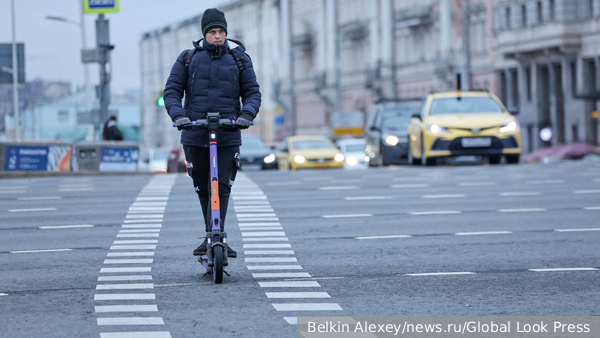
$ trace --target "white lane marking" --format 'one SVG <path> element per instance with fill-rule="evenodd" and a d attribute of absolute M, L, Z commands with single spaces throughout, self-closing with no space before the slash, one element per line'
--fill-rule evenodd
<path fill-rule="evenodd" d="M 238 223 L 238 226 L 242 227 L 247 226 L 279 226 L 282 224 L 279 222 L 253 222 L 249 223 Z"/>
<path fill-rule="evenodd" d="M 301 182 L 299 181 L 289 181 L 287 182 L 268 182 L 267 185 L 290 185 L 301 184 Z"/>
<path fill-rule="evenodd" d="M 278 237 L 286 237 L 285 232 L 242 232 L 242 236 L 257 237 L 265 236 Z"/>
<path fill-rule="evenodd" d="M 94 225 L 65 225 L 63 226 L 41 226 L 38 228 L 43 229 L 56 229 L 73 228 L 85 228 L 94 227 Z"/>
<path fill-rule="evenodd" d="M 557 229 L 553 231 L 560 232 L 574 232 L 591 231 L 600 231 L 600 228 L 582 228 L 578 229 Z"/>
<path fill-rule="evenodd" d="M 44 250 L 32 250 L 14 251 L 8 251 L 11 253 L 31 253 L 48 252 L 58 252 L 69 251 L 73 251 L 73 249 L 46 249 Z"/>
<path fill-rule="evenodd" d="M 409 238 L 414 236 L 408 235 L 390 235 L 388 236 L 371 236 L 355 237 L 355 239 L 361 239 L 359 240 L 368 239 L 377 239 L 396 238 Z"/>
<path fill-rule="evenodd" d="M 153 263 L 153 259 L 106 259 L 103 264 L 151 264 Z"/>
<path fill-rule="evenodd" d="M 277 311 L 342 311 L 343 309 L 336 303 L 278 303 L 276 304 L 272 304 Z"/>
<path fill-rule="evenodd" d="M 445 194 L 443 195 L 423 195 L 422 198 L 459 198 L 466 197 L 466 195 L 464 194 Z"/>
<path fill-rule="evenodd" d="M 435 215 L 454 214 L 461 214 L 461 211 L 431 211 L 427 212 L 412 212 L 409 214 L 414 215 Z"/>
<path fill-rule="evenodd" d="M 232 200 L 249 200 L 262 199 L 266 200 L 267 198 L 267 197 L 263 195 L 264 196 L 231 196 Z"/>
<path fill-rule="evenodd" d="M 257 217 L 255 218 L 249 218 L 237 219 L 239 220 L 247 222 L 248 221 L 253 221 L 251 222 L 258 221 L 272 221 L 274 222 L 279 221 L 279 218 L 275 217 L 267 217 L 263 218 L 261 217 Z"/>
<path fill-rule="evenodd" d="M 547 209 L 543 208 L 526 208 L 522 209 L 503 209 L 497 210 L 500 212 L 536 212 L 547 211 Z"/>
<path fill-rule="evenodd" d="M 135 201 L 166 201 L 170 198 L 168 197 L 137 197 Z"/>
<path fill-rule="evenodd" d="M 370 214 L 348 214 L 346 215 L 324 215 L 321 217 L 326 218 L 341 218 L 358 217 L 371 217 L 374 215 Z"/>
<path fill-rule="evenodd" d="M 279 282 L 258 282 L 261 288 L 262 287 L 321 287 L 319 283 L 315 281 L 281 281 Z"/>
<path fill-rule="evenodd" d="M 155 294 L 145 293 L 141 293 L 143 294 L 95 294 L 94 300 L 154 300 L 155 298 Z"/>
<path fill-rule="evenodd" d="M 331 298 L 331 296 L 326 292 L 267 292 L 265 293 L 268 298 L 274 298 L 278 299 L 283 298 Z"/>
<path fill-rule="evenodd" d="M 272 248 L 291 248 L 291 244 L 243 244 L 243 248 L 246 249 L 254 249 L 259 248 L 263 249 Z"/>
<path fill-rule="evenodd" d="M 245 262 L 248 263 L 278 263 L 293 262 L 297 262 L 297 259 L 294 257 L 272 257 L 270 258 L 245 258 Z"/>
<path fill-rule="evenodd" d="M 310 274 L 303 272 L 282 272 L 280 273 L 254 273 L 252 274 L 254 278 L 302 278 L 307 277 L 305 278 L 310 278 L 311 276 Z"/>
<path fill-rule="evenodd" d="M 45 211 L 55 211 L 58 209 L 56 208 L 35 208 L 33 209 L 12 209 L 8 211 L 11 212 L 28 212 Z"/>
<path fill-rule="evenodd" d="M 596 268 L 583 267 L 581 268 L 553 268 L 533 269 L 529 269 L 530 271 L 539 272 L 545 272 L 564 271 L 591 271 L 600 270 Z"/>
<path fill-rule="evenodd" d="M 272 208 L 269 206 L 259 206 L 247 207 L 243 207 L 239 206 L 241 207 L 234 207 L 235 211 L 238 212 L 274 212 L 273 208 Z"/>
<path fill-rule="evenodd" d="M 262 191 L 240 191 L 232 190 L 231 193 L 232 196 L 237 195 L 264 195 L 264 192 Z"/>
<path fill-rule="evenodd" d="M 120 230 L 119 233 L 142 233 L 159 232 L 162 230 L 160 229 L 137 229 L 135 230 Z"/>
<path fill-rule="evenodd" d="M 154 211 L 142 210 L 128 210 L 128 214 L 146 214 L 151 213 L 160 214 L 164 214 L 165 211 L 164 210 L 158 211 L 159 210 Z"/>
<path fill-rule="evenodd" d="M 249 214 L 245 213 L 239 214 L 241 213 L 236 213 L 236 216 L 239 218 L 258 217 L 276 217 L 276 214 L 274 213 L 251 213 Z"/>
<path fill-rule="evenodd" d="M 539 192 L 503 192 L 498 194 L 501 196 L 505 196 L 503 197 L 510 196 L 531 196 L 540 195 L 543 193 Z"/>
<path fill-rule="evenodd" d="M 17 185 L 13 186 L 7 185 L 9 186 L 0 186 L 0 191 L 5 190 L 23 190 L 29 188 L 29 186 L 21 186 Z"/>
<path fill-rule="evenodd" d="M 254 231 L 271 230 L 283 230 L 283 228 L 281 227 L 240 227 L 241 230 L 248 231 Z"/>
<path fill-rule="evenodd" d="M 159 241 L 157 240 L 116 240 L 112 243 L 115 244 L 145 244 L 156 243 Z"/>
<path fill-rule="evenodd" d="M 331 180 L 335 178 L 333 177 L 329 177 L 324 176 L 320 177 L 304 177 L 303 180 L 308 181 L 314 181 L 327 180 Z"/>
<path fill-rule="evenodd" d="M 596 207 L 585 207 L 582 209 L 587 210 L 600 210 L 600 206 Z"/>
<path fill-rule="evenodd" d="M 167 202 L 134 202 L 132 205 L 132 207 L 151 207 L 166 206 L 167 204 Z"/>
<path fill-rule="evenodd" d="M 126 217 L 127 219 L 131 219 L 148 218 L 163 218 L 163 214 L 138 214 L 130 215 L 132 214 L 127 214 Z"/>
<path fill-rule="evenodd" d="M 580 194 L 585 194 L 600 193 L 600 190 L 578 190 L 573 193 Z"/>
<path fill-rule="evenodd" d="M 510 231 L 490 231 L 486 232 L 460 232 L 453 234 L 458 236 L 475 235 L 484 235 L 503 234 L 512 234 L 512 232 Z"/>
<path fill-rule="evenodd" d="M 107 253 L 107 257 L 115 257 L 134 256 L 154 256 L 154 252 L 125 252 L 123 253 Z"/>
<path fill-rule="evenodd" d="M 96 290 L 109 290 L 130 289 L 154 289 L 154 284 L 152 283 L 133 283 L 131 284 L 100 284 L 96 286 Z"/>
<path fill-rule="evenodd" d="M 326 186 L 324 187 L 320 187 L 317 189 L 326 191 L 327 190 L 348 190 L 359 189 L 359 187 L 357 186 Z"/>
<path fill-rule="evenodd" d="M 403 274 L 406 276 L 431 276 L 450 275 L 469 275 L 476 274 L 473 272 L 440 272 L 438 273 L 421 273 Z"/>
<path fill-rule="evenodd" d="M 128 209 L 131 211 L 163 211 L 167 208 L 163 207 L 142 207 L 132 206 Z"/>
<path fill-rule="evenodd" d="M 459 183 L 458 186 L 488 186 L 497 185 L 497 183 L 495 182 L 461 182 L 463 183 Z"/>
<path fill-rule="evenodd" d="M 348 200 L 377 200 L 388 199 L 392 199 L 392 197 L 390 196 L 360 196 L 358 197 L 346 197 L 343 199 Z"/>
<path fill-rule="evenodd" d="M 270 255 L 274 254 L 283 255 L 290 255 L 294 254 L 294 251 L 292 250 L 275 250 L 269 251 L 263 250 L 260 250 L 256 251 L 244 251 L 244 254 L 249 255 Z"/>
<path fill-rule="evenodd" d="M 4 293 L 0 293 L 0 296 L 6 296 L 9 294 Z"/>
<path fill-rule="evenodd" d="M 234 202 L 235 204 L 235 206 L 244 205 L 270 205 L 270 202 L 266 201 L 255 201 L 249 200 L 251 201 L 238 201 Z"/>
<path fill-rule="evenodd" d="M 115 237 L 122 238 L 126 238 L 145 237 L 159 237 L 159 234 L 157 233 L 141 233 L 137 234 L 117 234 L 117 236 Z"/>
<path fill-rule="evenodd" d="M 288 324 L 297 325 L 297 317 L 283 317 L 286 321 Z"/>
<path fill-rule="evenodd" d="M 63 197 L 57 196 L 47 196 L 45 197 L 31 197 L 21 198 L 17 198 L 17 200 L 51 200 L 60 199 Z"/>
<path fill-rule="evenodd" d="M 156 224 L 124 224 L 123 223 L 122 228 L 160 228 L 162 227 L 162 224 L 158 224 L 154 223 Z"/>
<path fill-rule="evenodd" d="M 141 272 L 149 272 L 151 271 L 151 267 L 133 267 L 129 268 L 101 268 L 100 273 L 122 273 Z"/>
<path fill-rule="evenodd" d="M 299 265 L 264 265 L 260 266 L 247 266 L 248 270 L 302 270 L 302 267 Z"/>
<path fill-rule="evenodd" d="M 95 191 L 95 189 L 93 188 L 66 188 L 62 189 L 59 189 L 59 192 L 78 192 L 91 191 Z"/>
<path fill-rule="evenodd" d="M 0 190 L 0 194 L 9 194 L 20 193 L 24 193 L 27 191 L 23 190 Z"/>
<path fill-rule="evenodd" d="M 110 247 L 110 250 L 152 250 L 156 249 L 156 245 L 114 245 Z"/>
<path fill-rule="evenodd" d="M 131 276 L 102 276 L 98 277 L 98 281 L 100 282 L 105 281 L 122 281 L 141 280 L 152 280 L 152 276 L 150 275 L 141 275 L 133 276 L 135 275 Z"/>
<path fill-rule="evenodd" d="M 261 238 L 243 238 L 243 241 L 265 242 L 276 241 L 289 241 L 288 238 L 284 237 L 265 237 Z"/>
<path fill-rule="evenodd" d="M 529 184 L 554 184 L 565 183 L 565 180 L 536 180 L 534 181 L 527 181 L 524 183 Z"/>
<path fill-rule="evenodd" d="M 97 324 L 100 325 L 164 325 L 164 320 L 160 317 L 118 317 L 116 318 L 97 318 Z"/>
<path fill-rule="evenodd" d="M 124 220 L 124 223 L 140 223 L 155 222 L 162 223 L 162 218 L 160 219 L 134 219 Z"/>
<path fill-rule="evenodd" d="M 266 209 L 273 208 L 269 205 L 237 205 L 237 202 L 236 205 L 233 207 L 237 210 L 256 209 Z"/>
<path fill-rule="evenodd" d="M 110 305 L 106 306 L 95 306 L 95 312 L 154 312 L 158 310 L 156 305 Z"/>
<path fill-rule="evenodd" d="M 428 184 L 397 184 L 395 185 L 391 185 L 390 188 L 417 188 L 430 187 L 430 185 Z"/>
<path fill-rule="evenodd" d="M 62 183 L 57 186 L 60 188 L 88 188 L 93 187 L 93 184 L 91 183 Z"/>

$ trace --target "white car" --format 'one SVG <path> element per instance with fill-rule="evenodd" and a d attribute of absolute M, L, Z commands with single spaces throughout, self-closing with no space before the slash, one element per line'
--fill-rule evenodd
<path fill-rule="evenodd" d="M 151 149 L 148 155 L 143 158 L 142 162 L 139 167 L 141 171 L 147 171 L 155 173 L 167 173 L 169 156 L 171 152 L 170 149 Z"/>
<path fill-rule="evenodd" d="M 344 156 L 345 160 L 343 164 L 344 169 L 367 169 L 368 159 L 369 159 L 365 152 L 366 141 L 363 139 L 342 139 L 335 142 L 340 151 Z"/>

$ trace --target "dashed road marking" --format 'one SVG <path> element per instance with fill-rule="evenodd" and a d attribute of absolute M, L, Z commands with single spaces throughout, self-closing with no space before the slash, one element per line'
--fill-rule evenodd
<path fill-rule="evenodd" d="M 128 234 L 124 234 L 120 233 L 115 237 L 120 238 L 131 238 L 150 237 L 159 237 L 159 234 L 157 233 L 146 233 Z"/>
<path fill-rule="evenodd" d="M 543 208 L 525 208 L 521 209 L 501 209 L 497 211 L 500 212 L 507 213 L 512 212 L 540 212 L 547 211 L 547 209 Z"/>
<path fill-rule="evenodd" d="M 291 248 L 291 244 L 243 244 L 243 248 L 246 249 L 265 249 L 284 248 Z"/>
<path fill-rule="evenodd" d="M 297 261 L 296 257 L 262 257 L 260 258 L 245 258 L 245 262 L 248 263 L 282 263 L 293 262 L 297 262 Z"/>
<path fill-rule="evenodd" d="M 539 272 L 547 272 L 566 271 L 593 271 L 600 270 L 596 268 L 582 267 L 580 268 L 553 268 L 533 269 L 529 269 L 530 271 Z"/>
<path fill-rule="evenodd" d="M 459 183 L 458 186 L 488 186 L 497 185 L 497 183 L 495 182 L 461 182 L 463 183 Z"/>
<path fill-rule="evenodd" d="M 433 276 L 452 275 L 473 275 L 477 273 L 473 272 L 438 272 L 436 273 L 418 273 L 404 274 L 404 276 Z"/>
<path fill-rule="evenodd" d="M 351 190 L 360 189 L 360 187 L 356 186 L 323 186 L 325 187 L 320 187 L 317 189 L 326 191 L 331 190 Z"/>
<path fill-rule="evenodd" d="M 362 217 L 370 217 L 374 215 L 370 214 L 348 214 L 346 215 L 324 215 L 321 217 L 326 218 L 345 218 Z"/>
<path fill-rule="evenodd" d="M 154 289 L 154 287 L 153 283 L 139 283 L 135 284 L 133 283 L 131 284 L 100 284 L 96 285 L 96 290 L 112 290 L 133 289 Z"/>
<path fill-rule="evenodd" d="M 299 265 L 269 265 L 257 266 L 249 265 L 247 266 L 248 270 L 300 270 L 303 268 Z"/>
<path fill-rule="evenodd" d="M 17 198 L 17 200 L 23 200 L 21 201 L 30 200 L 51 200 L 60 199 L 63 197 L 57 196 L 46 196 L 44 197 L 31 197 Z"/>
<path fill-rule="evenodd" d="M 577 232 L 594 231 L 600 231 L 600 228 L 582 228 L 578 229 L 557 229 L 553 231 L 560 232 Z"/>
<path fill-rule="evenodd" d="M 160 232 L 160 229 L 138 229 L 136 230 L 120 230 L 119 233 L 137 233 L 156 232 Z"/>
<path fill-rule="evenodd" d="M 43 250 L 31 250 L 13 251 L 8 251 L 11 253 L 33 253 L 50 252 L 60 252 L 69 251 L 73 251 L 73 249 L 45 249 Z"/>
<path fill-rule="evenodd" d="M 578 190 L 573 193 L 580 194 L 591 194 L 600 193 L 600 190 Z"/>
<path fill-rule="evenodd" d="M 115 244 L 143 244 L 158 243 L 158 240 L 116 240 L 112 243 Z"/>
<path fill-rule="evenodd" d="M 242 227 L 249 226 L 279 226 L 282 224 L 279 222 L 254 222 L 250 223 L 238 223 L 238 226 Z"/>
<path fill-rule="evenodd" d="M 131 276 L 102 276 L 98 277 L 98 281 L 121 281 L 140 280 L 152 280 L 152 276 L 150 275 L 133 275 Z"/>
<path fill-rule="evenodd" d="M 268 250 L 270 251 L 264 250 L 259 250 L 255 251 L 244 251 L 244 254 L 249 255 L 293 255 L 295 251 L 291 250 Z"/>
<path fill-rule="evenodd" d="M 161 228 L 162 226 L 162 224 L 124 224 L 123 223 L 122 228 Z"/>
<path fill-rule="evenodd" d="M 466 195 L 464 194 L 443 194 L 441 195 L 423 195 L 422 198 L 432 199 L 435 198 L 459 198 L 466 197 Z"/>
<path fill-rule="evenodd" d="M 155 222 L 162 223 L 162 219 L 130 219 L 128 220 L 124 220 L 124 223 L 140 223 Z"/>
<path fill-rule="evenodd" d="M 430 185 L 428 184 L 397 184 L 395 185 L 391 185 L 390 188 L 419 188 L 430 187 Z"/>
<path fill-rule="evenodd" d="M 361 196 L 357 197 L 346 197 L 343 199 L 348 200 L 377 200 L 388 199 L 392 199 L 392 196 Z"/>
<path fill-rule="evenodd" d="M 257 237 L 286 237 L 285 232 L 281 231 L 283 232 L 242 232 L 242 236 Z"/>
<path fill-rule="evenodd" d="M 12 209 L 8 211 L 11 212 L 29 212 L 46 211 L 55 211 L 58 209 L 56 208 L 33 208 L 31 209 Z"/>
<path fill-rule="evenodd" d="M 110 250 L 152 250 L 156 249 L 156 245 L 114 245 L 110 247 Z"/>
<path fill-rule="evenodd" d="M 151 271 L 151 267 L 132 267 L 128 268 L 101 268 L 100 273 L 123 273 L 142 272 L 149 272 Z"/>
<path fill-rule="evenodd" d="M 512 232 L 510 231 L 489 231 L 485 232 L 460 232 L 453 234 L 458 236 L 477 235 L 485 235 L 504 234 L 512 234 Z"/>
<path fill-rule="evenodd" d="M 409 238 L 414 236 L 408 235 L 389 235 L 387 236 L 371 236 L 355 237 L 355 239 L 378 239 L 395 238 Z"/>
<path fill-rule="evenodd" d="M 94 225 L 65 225 L 63 226 L 41 226 L 38 228 L 43 229 L 57 229 L 74 228 L 87 228 L 94 227 Z"/>
<path fill-rule="evenodd" d="M 412 212 L 409 214 L 414 215 L 435 215 L 454 214 L 460 214 L 463 212 L 459 211 L 429 211 L 427 212 Z"/>
<path fill-rule="evenodd" d="M 542 193 L 540 192 L 502 192 L 498 194 L 503 197 L 512 196 L 533 196 L 542 195 Z"/>
<path fill-rule="evenodd" d="M 266 237 L 262 238 L 244 238 L 241 240 L 246 241 L 252 241 L 257 242 L 261 241 L 262 242 L 281 241 L 289 241 L 289 239 L 285 237 Z"/>
<path fill-rule="evenodd" d="M 109 257 L 113 257 L 132 256 L 154 256 L 154 252 L 130 252 L 114 253 L 110 253 L 110 252 L 106 255 Z"/>
<path fill-rule="evenodd" d="M 151 264 L 153 263 L 153 259 L 106 259 L 103 264 Z"/>
<path fill-rule="evenodd" d="M 600 210 L 600 206 L 596 207 L 585 207 L 582 209 L 587 210 Z"/>
<path fill-rule="evenodd" d="M 252 274 L 254 278 L 303 278 L 305 277 L 310 279 L 311 275 L 307 273 L 303 272 L 293 272 L 285 273 L 287 272 L 284 272 L 280 273 L 254 273 Z"/>
<path fill-rule="evenodd" d="M 556 184 L 565 183 L 565 180 L 536 180 L 534 181 L 530 181 L 524 182 L 527 184 Z"/>
<path fill-rule="evenodd" d="M 282 281 L 278 282 L 258 282 L 261 288 L 262 287 L 284 287 L 282 288 L 291 287 L 321 287 L 319 283 L 315 281 Z"/>

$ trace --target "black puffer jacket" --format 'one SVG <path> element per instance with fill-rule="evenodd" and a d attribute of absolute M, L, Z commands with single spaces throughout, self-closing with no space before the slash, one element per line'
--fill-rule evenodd
<path fill-rule="evenodd" d="M 187 83 L 184 83 L 186 78 L 184 65 L 187 51 L 182 52 L 176 60 L 166 84 L 164 93 L 165 107 L 174 122 L 178 117 L 187 116 L 192 121 L 206 118 L 206 112 L 219 112 L 221 119 L 236 119 L 242 111 L 250 113 L 255 118 L 258 113 L 261 102 L 261 96 L 252 63 L 249 57 L 243 54 L 245 48 L 240 42 L 227 39 L 223 45 L 210 45 L 204 39 L 193 43 L 196 50 L 188 69 Z M 208 140 L 205 129 L 192 131 L 182 130 L 181 142 L 183 145 L 208 147 Z M 218 146 L 224 146 L 241 145 L 241 134 L 239 129 L 220 129 L 218 135 Z M 235 53 L 243 57 L 243 68 L 241 72 L 235 61 L 233 50 L 239 48 Z M 181 103 L 185 92 L 185 105 Z"/>

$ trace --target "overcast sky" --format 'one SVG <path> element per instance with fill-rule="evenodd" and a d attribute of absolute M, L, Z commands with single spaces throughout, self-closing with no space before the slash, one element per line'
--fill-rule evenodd
<path fill-rule="evenodd" d="M 46 20 L 46 16 L 58 16 L 80 22 L 80 0 L 14 0 L 16 21 L 16 41 L 25 43 L 26 65 L 26 77 L 28 81 L 38 78 L 46 80 L 60 80 L 72 82 L 72 89 L 83 85 L 83 67 L 80 62 L 81 30 L 76 26 L 68 23 Z M 231 2 L 231 0 L 120 0 L 120 12 L 106 15 L 110 22 L 110 42 L 116 46 L 112 53 L 114 71 L 111 86 L 112 93 L 122 93 L 126 90 L 140 88 L 139 53 L 138 44 L 142 33 L 200 14 L 207 8 Z M 11 0 L 0 0 L 0 43 L 12 43 Z M 87 14 L 85 18 L 88 48 L 95 48 L 95 20 L 97 15 Z M 94 64 L 90 65 L 91 85 L 96 85 L 98 81 L 98 66 Z"/>

